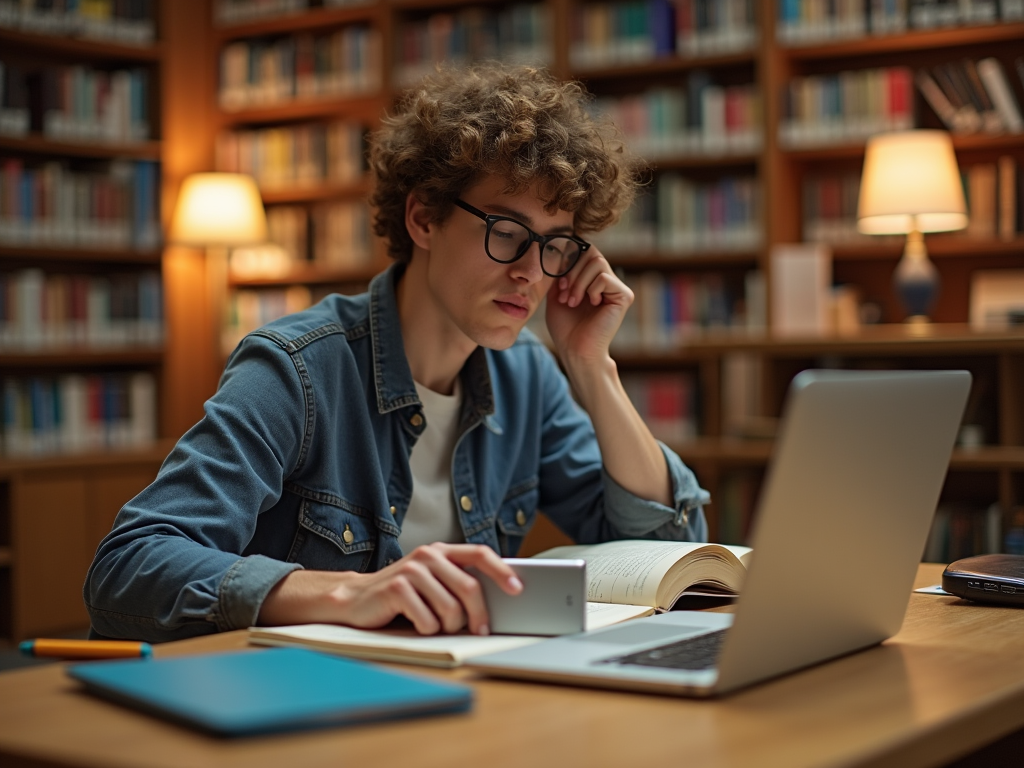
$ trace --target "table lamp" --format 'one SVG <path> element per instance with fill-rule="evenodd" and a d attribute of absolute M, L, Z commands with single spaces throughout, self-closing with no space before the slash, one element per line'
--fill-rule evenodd
<path fill-rule="evenodd" d="M 930 309 L 938 291 L 938 272 L 928 258 L 922 233 L 964 229 L 968 220 L 959 171 L 949 133 L 937 130 L 911 130 L 878 135 L 868 140 L 858 202 L 858 230 L 867 234 L 907 234 L 905 251 L 894 272 L 894 284 L 908 315 L 907 322 L 927 322 Z"/>
<path fill-rule="evenodd" d="M 267 222 L 259 191 L 253 177 L 244 174 L 204 172 L 188 175 L 181 186 L 169 232 L 169 239 L 172 244 L 206 249 L 206 280 L 215 334 L 214 349 L 219 350 L 220 324 L 217 320 L 223 311 L 227 281 L 227 250 L 232 247 L 262 243 L 267 240 Z"/>

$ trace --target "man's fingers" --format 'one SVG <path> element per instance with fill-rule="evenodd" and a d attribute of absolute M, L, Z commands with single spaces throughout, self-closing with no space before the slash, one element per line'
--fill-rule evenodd
<path fill-rule="evenodd" d="M 445 632 L 452 633 L 459 631 L 467 622 L 467 609 L 461 597 L 454 594 L 446 582 L 451 580 L 451 574 L 444 574 L 444 565 L 453 570 L 459 570 L 441 556 L 418 550 L 403 565 L 401 574 L 419 594 L 436 616 Z M 471 577 L 463 573 L 466 578 L 472 581 Z M 479 606 L 483 608 L 482 598 Z M 431 548 L 424 547 L 423 551 Z"/>
<path fill-rule="evenodd" d="M 523 587 L 514 570 L 491 549 L 482 545 L 453 545 L 442 545 L 443 551 L 449 560 L 462 568 L 473 567 L 496 582 L 502 590 L 511 595 L 519 594 Z"/>

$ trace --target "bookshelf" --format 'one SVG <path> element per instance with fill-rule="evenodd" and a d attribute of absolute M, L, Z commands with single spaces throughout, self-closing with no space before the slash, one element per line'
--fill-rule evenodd
<path fill-rule="evenodd" d="M 712 536 L 743 539 L 771 451 L 771 433 L 787 383 L 801 369 L 814 366 L 934 368 L 961 365 L 976 373 L 980 417 L 986 424 L 980 447 L 956 449 L 942 504 L 999 505 L 1007 536 L 1024 505 L 1024 408 L 1017 393 L 1024 390 L 1024 331 L 979 332 L 968 327 L 971 276 L 976 270 L 1024 269 L 1024 228 L 1019 216 L 1014 233 L 928 235 L 929 253 L 941 273 L 942 289 L 927 335 L 906 328 L 889 280 L 903 248 L 902 240 L 858 236 L 853 218 L 866 135 L 902 125 L 938 129 L 944 123 L 914 81 L 917 72 L 990 57 L 1000 60 L 1019 106 L 1024 107 L 1024 87 L 1014 68 L 1024 40 L 1024 4 L 987 2 L 912 4 L 899 15 L 864 14 L 874 3 L 816 4 L 808 0 L 718 2 L 718 17 L 703 0 L 633 4 L 595 0 L 484 3 L 471 0 L 393 0 L 338 8 L 310 7 L 233 23 L 217 22 L 211 37 L 211 69 L 218 72 L 221 52 L 233 42 L 332 32 L 354 23 L 379 29 L 381 49 L 379 91 L 226 109 L 211 108 L 218 131 L 278 129 L 349 119 L 371 129 L 409 77 L 440 59 L 464 60 L 491 52 L 548 65 L 557 76 L 581 79 L 596 96 L 601 110 L 613 114 L 652 167 L 648 193 L 613 232 L 595 240 L 639 294 L 614 354 L 633 395 L 665 422 L 666 435 L 696 435 L 674 444 L 715 498 L 708 510 Z M 836 284 L 853 285 L 882 322 L 847 335 L 782 340 L 770 334 L 771 249 L 775 244 L 827 240 Z M 278 292 L 267 301 L 283 306 L 285 290 L 302 286 L 311 300 L 328 289 L 358 290 L 385 262 L 377 245 L 371 260 L 352 268 L 294 259 L 266 274 L 232 274 L 229 292 Z M 899 112 L 866 112 L 850 126 L 820 125 L 822 117 L 811 112 L 797 131 L 782 128 L 794 113 L 790 91 L 819 96 L 843 81 L 863 90 L 897 86 Z M 955 133 L 954 145 L 963 170 L 1013 157 L 1018 176 L 1024 168 L 1024 133 Z M 268 210 L 359 199 L 367 193 L 363 181 L 282 185 L 263 190 Z M 676 328 L 650 328 L 667 296 L 676 303 Z M 731 211 L 705 232 L 676 220 L 707 223 L 713 206 Z M 736 430 L 737 407 L 750 428 Z M 676 13 L 674 24 L 664 23 L 669 5 Z"/>
<path fill-rule="evenodd" d="M 89 624 L 80 592 L 94 550 L 122 505 L 150 482 L 186 421 L 190 424 L 205 398 L 177 382 L 202 377 L 182 364 L 194 345 L 180 332 L 198 286 L 178 253 L 167 263 L 161 233 L 166 204 L 174 199 L 174 183 L 186 162 L 167 142 L 177 137 L 174 116 L 187 110 L 187 99 L 178 98 L 188 75 L 179 64 L 195 53 L 187 33 L 189 9 L 181 4 L 149 1 L 126 4 L 97 3 L 65 13 L 65 4 L 0 2 L 0 170 L 7 185 L 0 204 L 0 366 L 5 409 L 0 454 L 0 637 L 12 639 L 78 629 Z M 53 90 L 75 95 L 75 110 Z"/>

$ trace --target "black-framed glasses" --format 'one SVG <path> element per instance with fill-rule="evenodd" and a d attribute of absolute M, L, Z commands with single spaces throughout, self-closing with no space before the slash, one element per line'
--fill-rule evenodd
<path fill-rule="evenodd" d="M 521 258 L 533 242 L 539 243 L 540 247 L 542 271 L 548 276 L 557 278 L 567 274 L 576 264 L 581 254 L 591 247 L 589 243 L 572 235 L 539 235 L 515 219 L 500 215 L 488 214 L 457 198 L 456 205 L 486 222 L 485 251 L 492 260 L 501 263 L 511 263 Z"/>

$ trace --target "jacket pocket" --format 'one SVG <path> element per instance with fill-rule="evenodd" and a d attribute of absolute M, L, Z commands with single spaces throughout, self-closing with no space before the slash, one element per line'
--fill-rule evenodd
<path fill-rule="evenodd" d="M 525 536 L 532 526 L 537 514 L 537 507 L 539 499 L 539 491 L 533 482 L 527 490 L 522 490 L 522 484 L 512 490 L 508 496 L 503 500 L 499 509 L 496 522 L 499 544 L 502 556 L 512 557 L 517 554 Z"/>
<path fill-rule="evenodd" d="M 369 566 L 377 543 L 378 533 L 373 520 L 337 506 L 315 501 L 304 499 L 299 512 L 299 529 L 289 555 L 289 561 L 298 563 L 309 569 L 365 572 Z"/>

